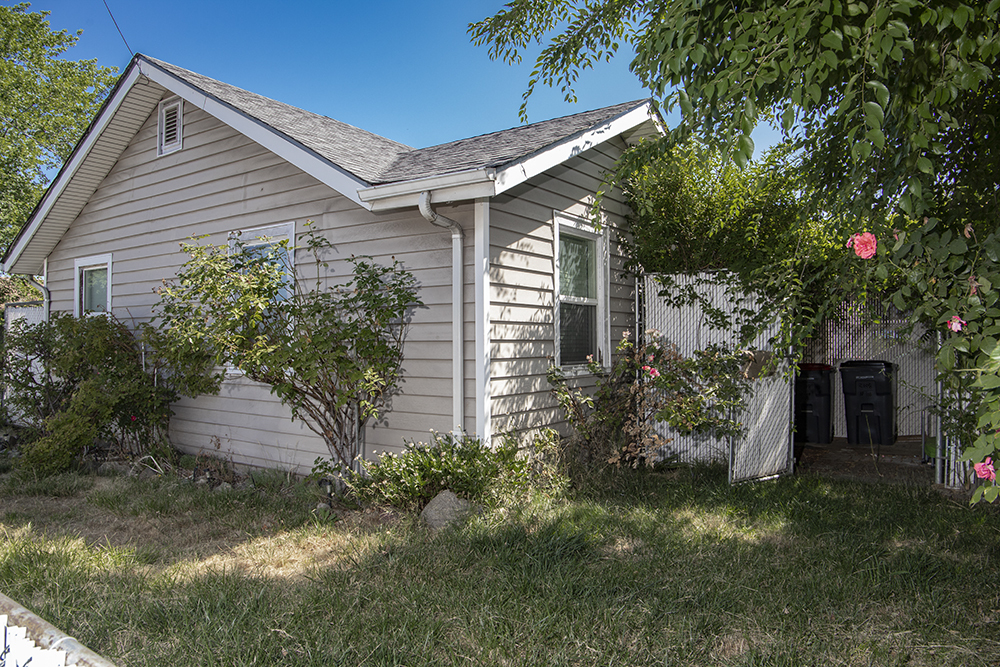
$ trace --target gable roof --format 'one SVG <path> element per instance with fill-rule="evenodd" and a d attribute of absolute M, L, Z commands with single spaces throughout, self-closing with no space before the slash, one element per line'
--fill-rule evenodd
<path fill-rule="evenodd" d="M 497 168 L 542 149 L 567 137 L 592 128 L 632 109 L 647 104 L 644 99 L 550 120 L 535 123 L 430 147 L 402 153 L 372 181 L 376 185 L 429 177 L 470 169 Z"/>
<path fill-rule="evenodd" d="M 401 154 L 414 151 L 411 147 L 333 119 L 288 105 L 153 58 L 143 58 L 249 118 L 258 120 L 303 146 L 353 174 L 363 181 L 371 183 Z"/>
<path fill-rule="evenodd" d="M 383 210 L 415 205 L 421 192 L 434 191 L 434 201 L 450 201 L 493 196 L 585 150 L 621 134 L 628 141 L 659 133 L 659 122 L 648 101 L 635 101 L 417 150 L 350 125 L 270 99 L 141 54 L 135 55 L 92 123 L 4 255 L 3 270 L 11 273 L 40 274 L 44 261 L 100 185 L 137 132 L 165 95 L 176 95 L 213 116 L 298 167 L 366 209 Z"/>

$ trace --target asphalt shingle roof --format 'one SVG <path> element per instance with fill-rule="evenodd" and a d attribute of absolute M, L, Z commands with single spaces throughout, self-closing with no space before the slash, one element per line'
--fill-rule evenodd
<path fill-rule="evenodd" d="M 589 130 L 645 103 L 644 99 L 518 127 L 399 154 L 391 165 L 376 177 L 374 183 L 383 184 L 451 173 L 472 169 L 495 168 L 526 157 L 564 139 Z"/>
<path fill-rule="evenodd" d="M 266 124 L 366 182 L 370 183 L 402 153 L 412 151 L 410 147 L 330 118 L 288 105 L 144 55 L 146 59 L 211 96 L 229 105 L 235 109 Z"/>
<path fill-rule="evenodd" d="M 496 168 L 531 155 L 574 135 L 588 131 L 644 104 L 645 100 L 634 101 L 420 149 L 416 149 L 330 118 L 291 106 L 147 56 L 142 57 L 238 111 L 267 125 L 371 185 L 385 184 L 476 169 Z"/>

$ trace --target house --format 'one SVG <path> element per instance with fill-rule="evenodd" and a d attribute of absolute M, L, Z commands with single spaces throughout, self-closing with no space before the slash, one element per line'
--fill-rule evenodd
<path fill-rule="evenodd" d="M 545 378 L 551 363 L 580 367 L 588 353 L 608 360 L 614 341 L 635 325 L 635 281 L 624 273 L 617 231 L 627 210 L 620 192 L 610 192 L 603 201 L 604 226 L 592 226 L 586 212 L 604 176 L 628 145 L 661 130 L 648 101 L 631 102 L 418 150 L 323 116 L 300 110 L 141 54 L 135 56 L 86 133 L 3 258 L 4 271 L 45 276 L 47 308 L 70 312 L 110 311 L 127 322 L 149 318 L 161 280 L 173 276 L 185 259 L 179 244 L 197 234 L 222 244 L 234 230 L 278 239 L 291 238 L 311 219 L 344 258 L 358 253 L 384 259 L 394 256 L 417 278 L 424 307 L 415 312 L 406 345 L 402 388 L 382 420 L 366 429 L 366 451 L 400 450 L 406 440 L 426 440 L 428 431 L 462 429 L 487 438 L 500 431 L 538 427 L 560 419 Z M 267 388 L 233 373 L 218 395 L 181 400 L 175 407 L 170 438 L 190 453 L 214 447 L 242 464 L 303 469 L 328 452 L 320 439 L 291 416 Z M 334 257 L 331 265 L 342 280 L 349 272 Z"/>

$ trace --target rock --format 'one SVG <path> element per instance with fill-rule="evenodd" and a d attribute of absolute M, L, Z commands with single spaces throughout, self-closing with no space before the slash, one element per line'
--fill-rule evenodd
<path fill-rule="evenodd" d="M 115 461 L 105 461 L 98 467 L 97 474 L 101 476 L 128 476 L 131 470 L 127 464 Z"/>
<path fill-rule="evenodd" d="M 227 492 L 233 489 L 232 485 L 226 482 L 221 482 L 216 488 L 215 486 L 214 492 Z"/>
<path fill-rule="evenodd" d="M 464 519 L 479 509 L 468 501 L 460 498 L 450 491 L 444 490 L 428 503 L 421 513 L 421 517 L 432 530 L 439 530 Z"/>

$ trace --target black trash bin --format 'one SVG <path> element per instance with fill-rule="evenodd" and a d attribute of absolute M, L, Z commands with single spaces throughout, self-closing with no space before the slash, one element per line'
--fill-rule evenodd
<path fill-rule="evenodd" d="M 895 442 L 897 432 L 896 405 L 896 369 L 894 363 L 882 361 L 847 361 L 839 365 L 844 395 L 848 445 L 868 444 L 891 445 Z"/>
<path fill-rule="evenodd" d="M 831 414 L 832 394 L 831 388 L 832 366 L 826 364 L 808 363 L 800 363 L 795 382 L 795 426 L 796 442 L 823 444 L 832 443 L 833 434 Z"/>

